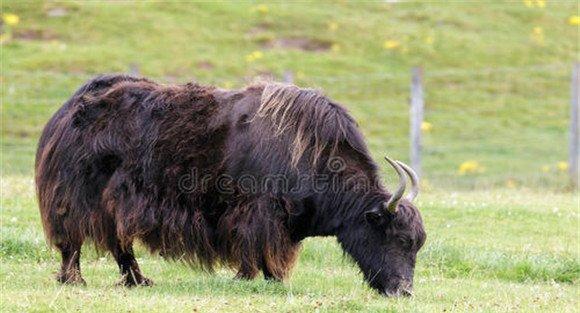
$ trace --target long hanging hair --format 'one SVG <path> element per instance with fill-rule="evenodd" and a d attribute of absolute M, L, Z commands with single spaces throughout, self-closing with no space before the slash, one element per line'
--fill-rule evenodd
<path fill-rule="evenodd" d="M 296 165 L 307 150 L 311 148 L 312 164 L 316 165 L 317 161 L 325 149 L 330 148 L 331 153 L 335 151 L 340 141 L 345 141 L 358 151 L 366 153 L 366 146 L 357 129 L 356 123 L 342 106 L 332 102 L 318 90 L 312 89 L 303 89 L 293 85 L 278 83 L 266 83 L 264 87 L 259 108 L 255 116 L 271 119 L 274 128 L 275 136 L 284 133 L 291 133 L 294 137 L 291 158 L 292 166 Z"/>

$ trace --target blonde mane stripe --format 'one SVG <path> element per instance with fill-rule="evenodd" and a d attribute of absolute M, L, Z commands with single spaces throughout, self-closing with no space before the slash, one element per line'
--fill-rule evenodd
<path fill-rule="evenodd" d="M 324 149 L 330 145 L 334 149 L 341 139 L 346 139 L 346 129 L 343 118 L 348 119 L 348 116 L 342 117 L 320 91 L 312 89 L 302 89 L 294 85 L 275 83 L 265 83 L 263 89 L 260 106 L 257 111 L 256 117 L 267 118 L 272 121 L 275 135 L 286 133 L 294 135 L 291 151 L 291 163 L 295 167 L 306 151 L 311 150 L 312 160 L 315 165 Z M 335 133 L 330 136 L 322 133 L 326 122 L 336 126 Z"/>

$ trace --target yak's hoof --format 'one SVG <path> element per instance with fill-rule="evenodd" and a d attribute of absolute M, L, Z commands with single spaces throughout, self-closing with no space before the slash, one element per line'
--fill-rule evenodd
<path fill-rule="evenodd" d="M 142 286 L 153 286 L 153 282 L 151 279 L 144 277 L 140 275 L 132 275 L 131 273 L 127 273 L 122 276 L 121 280 L 116 283 L 117 286 L 131 287 Z"/>
<path fill-rule="evenodd" d="M 86 282 L 85 281 L 82 277 L 79 271 L 70 271 L 65 273 L 61 272 L 60 271 L 57 275 L 57 281 L 60 283 L 70 285 L 86 286 Z"/>
<path fill-rule="evenodd" d="M 278 277 L 276 277 L 272 275 L 264 275 L 264 279 L 268 282 L 279 283 L 283 281 L 283 279 Z"/>

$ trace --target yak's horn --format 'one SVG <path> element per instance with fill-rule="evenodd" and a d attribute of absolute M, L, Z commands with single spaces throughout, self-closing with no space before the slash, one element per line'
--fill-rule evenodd
<path fill-rule="evenodd" d="M 419 192 L 419 180 L 418 176 L 414 170 L 409 166 L 400 161 L 396 161 L 399 166 L 403 168 L 410 178 L 411 180 L 411 190 L 405 198 L 409 201 L 413 201 L 417 196 Z"/>
<path fill-rule="evenodd" d="M 399 178 L 399 185 L 397 189 L 385 205 L 387 210 L 392 213 L 396 213 L 398 208 L 398 204 L 403 195 L 405 191 L 406 183 L 406 177 L 405 173 L 397 163 L 398 162 L 394 161 L 387 157 L 384 158 L 396 171 Z"/>

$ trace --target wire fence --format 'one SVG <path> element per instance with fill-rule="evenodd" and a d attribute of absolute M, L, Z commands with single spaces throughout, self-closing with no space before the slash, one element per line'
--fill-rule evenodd
<path fill-rule="evenodd" d="M 425 69 L 423 80 L 424 96 L 424 118 L 420 123 L 423 181 L 425 188 L 442 186 L 456 188 L 505 187 L 548 187 L 556 189 L 570 188 L 570 179 L 568 175 L 570 96 L 571 67 L 569 63 L 466 69 Z M 345 74 L 312 76 L 297 72 L 286 71 L 273 79 L 291 80 L 299 86 L 323 89 L 328 96 L 347 107 L 360 125 L 373 155 L 378 159 L 384 154 L 409 162 L 410 139 L 409 110 L 411 69 L 389 73 Z M 36 141 L 45 123 L 58 108 L 83 82 L 97 75 L 86 73 L 64 73 L 56 71 L 7 71 L 2 74 L 2 166 L 5 174 L 28 174 L 32 172 Z M 192 77 L 149 77 L 163 83 L 184 83 L 192 80 L 225 88 L 240 88 L 255 80 L 255 77 Z"/>

